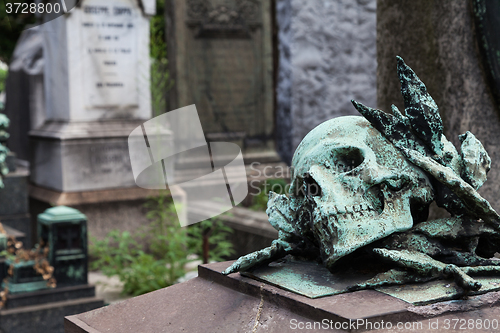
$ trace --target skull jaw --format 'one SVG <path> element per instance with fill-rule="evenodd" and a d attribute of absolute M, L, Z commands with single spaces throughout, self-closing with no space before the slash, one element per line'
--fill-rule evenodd
<path fill-rule="evenodd" d="M 317 218 L 320 212 L 315 213 L 314 224 L 315 236 L 319 238 L 320 250 L 324 265 L 331 271 L 333 271 L 334 264 L 341 258 L 370 243 L 388 236 L 393 233 L 398 232 L 402 232 L 411 229 L 413 225 L 413 220 L 410 207 L 410 193 L 402 191 L 395 193 L 391 192 L 384 187 L 382 190 L 384 193 L 384 208 L 381 214 L 373 217 L 369 217 L 361 219 L 355 219 L 345 215 L 341 217 L 333 216 L 329 216 L 325 218 Z"/>

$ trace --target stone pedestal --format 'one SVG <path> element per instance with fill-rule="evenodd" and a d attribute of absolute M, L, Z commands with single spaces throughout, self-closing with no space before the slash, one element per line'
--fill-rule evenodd
<path fill-rule="evenodd" d="M 65 318 L 65 333 L 98 332 L 158 332 L 162 331 L 213 332 L 217 331 L 232 332 L 268 331 L 273 332 L 317 332 L 323 329 L 338 332 L 372 331 L 376 332 L 397 331 L 433 332 L 445 329 L 447 323 L 452 323 L 459 320 L 480 319 L 483 324 L 488 319 L 490 324 L 500 316 L 500 307 L 496 306 L 500 297 L 498 292 L 472 297 L 468 300 L 444 302 L 429 306 L 417 306 L 380 292 L 368 290 L 323 297 L 314 299 L 299 295 L 265 283 L 245 277 L 238 273 L 224 276 L 219 273 L 232 263 L 225 262 L 199 266 L 199 277 L 192 280 L 144 295 L 101 309 Z"/>
<path fill-rule="evenodd" d="M 102 300 L 95 297 L 95 287 L 91 285 L 76 286 L 46 290 L 28 293 L 12 294 L 8 295 L 5 309 L 0 310 L 0 329 L 4 332 L 35 333 L 43 333 L 47 332 L 56 333 L 64 333 L 63 318 L 66 316 L 102 307 L 104 304 Z"/>
<path fill-rule="evenodd" d="M 30 131 L 34 156 L 32 164 L 31 180 L 35 185 L 60 192 L 79 192 L 115 188 L 123 188 L 135 186 L 128 150 L 127 139 L 131 131 L 142 124 L 142 120 L 110 120 L 99 122 L 47 122 L 40 128 Z"/>

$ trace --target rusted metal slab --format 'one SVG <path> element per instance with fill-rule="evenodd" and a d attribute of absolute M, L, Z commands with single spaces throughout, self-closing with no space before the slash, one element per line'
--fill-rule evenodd
<path fill-rule="evenodd" d="M 362 273 L 358 271 L 348 270 L 343 270 L 333 275 L 325 266 L 316 262 L 296 260 L 288 257 L 283 260 L 271 263 L 267 266 L 260 266 L 245 272 L 241 272 L 242 275 L 256 279 L 311 298 L 315 298 L 339 294 L 346 292 L 348 287 L 368 280 L 373 277 L 376 273 Z"/>
<path fill-rule="evenodd" d="M 391 286 L 376 288 L 376 290 L 387 294 L 412 304 L 417 305 L 425 305 L 437 302 L 446 301 L 461 298 L 463 295 L 463 290 L 454 282 L 443 280 L 436 280 L 424 283 Z M 469 295 L 480 295 L 488 292 L 500 290 L 500 278 L 496 277 L 475 277 L 475 280 L 479 281 L 482 285 L 480 291 L 470 292 Z"/>
<path fill-rule="evenodd" d="M 267 266 L 261 266 L 240 274 L 253 278 L 295 293 L 312 298 L 316 298 L 345 293 L 348 287 L 367 281 L 376 274 L 350 269 L 332 273 L 322 265 L 315 262 L 296 260 L 289 258 L 271 263 Z M 415 305 L 424 305 L 444 301 L 462 298 L 464 290 L 451 280 L 436 280 L 431 282 L 389 286 L 374 288 L 378 291 Z M 474 277 L 483 285 L 479 291 L 471 292 L 468 295 L 477 295 L 500 290 L 500 277 Z"/>

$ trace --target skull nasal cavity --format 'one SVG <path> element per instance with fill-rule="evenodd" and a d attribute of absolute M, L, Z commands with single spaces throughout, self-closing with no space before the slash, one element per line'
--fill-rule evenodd
<path fill-rule="evenodd" d="M 306 192 L 307 196 L 321 196 L 322 194 L 321 188 L 317 182 L 316 182 L 308 173 L 304 179 L 304 181 L 306 189 Z"/>
<path fill-rule="evenodd" d="M 332 158 L 336 167 L 337 171 L 342 173 L 344 172 L 348 172 L 354 169 L 363 163 L 364 157 L 361 150 L 357 148 L 353 147 L 344 147 L 342 148 L 337 148 L 332 151 Z"/>

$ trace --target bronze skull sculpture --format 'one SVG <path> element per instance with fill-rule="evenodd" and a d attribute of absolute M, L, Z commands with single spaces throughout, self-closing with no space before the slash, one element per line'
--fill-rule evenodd
<path fill-rule="evenodd" d="M 482 144 L 469 132 L 460 136 L 461 148 L 460 154 L 443 134 L 443 127 L 437 106 L 424 85 L 412 70 L 398 57 L 398 71 L 405 108 L 405 116 L 393 105 L 391 114 L 351 101 L 363 117 L 339 117 L 320 124 L 305 137 L 296 150 L 292 162 L 292 184 L 288 196 L 270 192 L 267 213 L 271 224 L 280 234 L 269 247 L 241 257 L 222 273 L 229 274 L 279 259 L 289 254 L 320 259 L 331 272 L 335 272 L 340 260 L 363 250 L 394 264 L 394 268 L 378 274 L 364 283 L 351 286 L 351 290 L 376 287 L 387 284 L 399 284 L 451 277 L 466 291 L 481 289 L 481 284 L 470 277 L 479 274 L 500 274 L 500 260 L 489 259 L 500 249 L 500 217 L 476 191 L 485 181 L 492 162 Z M 434 201 L 452 215 L 448 218 L 427 221 L 429 205 Z"/>

